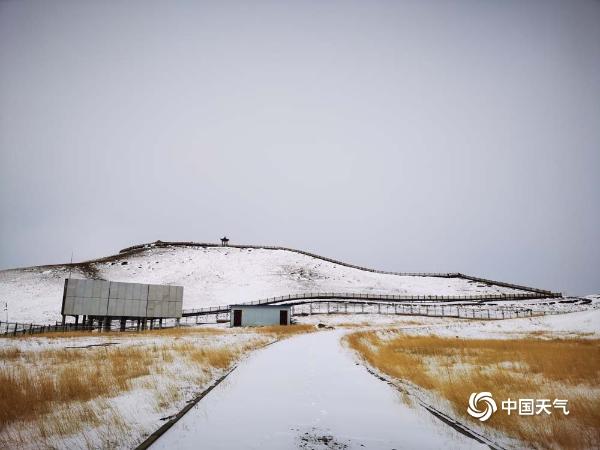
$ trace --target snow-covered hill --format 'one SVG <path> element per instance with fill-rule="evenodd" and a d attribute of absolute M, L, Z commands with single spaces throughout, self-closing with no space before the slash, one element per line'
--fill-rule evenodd
<path fill-rule="evenodd" d="M 410 276 L 377 273 L 346 266 L 293 251 L 258 248 L 179 246 L 148 246 L 138 250 L 79 265 L 72 272 L 72 278 L 99 278 L 115 281 L 183 285 L 184 289 L 184 309 L 243 302 L 281 295 L 310 292 L 378 293 L 412 295 L 468 295 L 525 292 L 517 289 L 486 284 L 461 278 Z M 0 301 L 8 301 L 9 321 L 47 323 L 59 320 L 64 280 L 69 274 L 69 266 L 42 266 L 0 271 Z"/>

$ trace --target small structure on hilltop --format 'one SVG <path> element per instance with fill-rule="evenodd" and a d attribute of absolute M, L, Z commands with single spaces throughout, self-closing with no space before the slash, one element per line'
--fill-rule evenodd
<path fill-rule="evenodd" d="M 221 238 L 221 242 L 222 246 L 227 246 L 229 242 L 229 238 L 228 240 L 227 236 L 225 236 Z"/>
<path fill-rule="evenodd" d="M 231 305 L 230 323 L 230 327 L 251 326 L 291 325 L 291 305 Z"/>

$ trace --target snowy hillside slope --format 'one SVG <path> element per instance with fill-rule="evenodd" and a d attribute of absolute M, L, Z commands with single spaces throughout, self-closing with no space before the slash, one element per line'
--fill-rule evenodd
<path fill-rule="evenodd" d="M 458 278 L 392 275 L 361 270 L 292 251 L 254 248 L 179 246 L 147 246 L 147 247 L 98 260 L 75 265 L 71 277 L 76 278 L 98 278 L 115 281 L 183 285 L 184 289 L 184 309 L 244 302 L 275 296 L 311 292 L 379 293 L 409 295 L 465 295 L 515 293 L 524 293 L 522 290 Z M 8 301 L 9 321 L 49 323 L 59 320 L 64 280 L 69 274 L 68 265 L 24 268 L 0 271 L 0 301 Z"/>

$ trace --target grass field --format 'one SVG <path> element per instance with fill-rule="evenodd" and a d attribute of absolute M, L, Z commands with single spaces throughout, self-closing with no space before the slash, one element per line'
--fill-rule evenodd
<path fill-rule="evenodd" d="M 468 397 L 473 392 L 490 391 L 496 400 L 525 398 L 542 399 L 569 399 L 570 414 L 565 416 L 559 410 L 550 415 L 520 416 L 514 412 L 510 415 L 500 409 L 484 425 L 518 439 L 535 448 L 562 448 L 583 449 L 600 447 L 600 340 L 586 339 L 540 339 L 536 337 L 517 339 L 466 339 L 431 336 L 412 336 L 395 332 L 360 331 L 349 335 L 345 338 L 348 345 L 359 353 L 368 364 L 395 378 L 408 381 L 447 400 L 455 413 L 465 422 L 473 424 L 476 419 L 467 414 Z"/>
<path fill-rule="evenodd" d="M 102 442 L 110 442 L 131 431 L 128 418 L 111 400 L 131 392 L 144 393 L 145 404 L 137 406 L 144 410 L 149 408 L 158 413 L 171 410 L 213 379 L 231 367 L 245 354 L 268 343 L 299 333 L 312 331 L 316 327 L 300 325 L 285 327 L 266 327 L 231 331 L 215 328 L 185 328 L 156 330 L 139 333 L 111 333 L 107 334 L 51 333 L 45 338 L 6 339 L 0 351 L 0 448 L 24 447 L 54 447 L 61 439 L 83 431 L 96 428 Z M 97 345 L 98 341 L 117 345 L 96 346 L 89 348 L 66 348 L 76 342 L 79 347 L 91 342 Z M 97 437 L 91 436 L 85 446 L 93 448 L 98 446 Z"/>

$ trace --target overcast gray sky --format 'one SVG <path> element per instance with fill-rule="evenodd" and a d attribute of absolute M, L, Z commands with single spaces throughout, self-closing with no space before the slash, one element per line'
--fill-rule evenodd
<path fill-rule="evenodd" d="M 158 240 L 216 241 L 226 232 L 234 243 L 282 244 L 377 268 L 404 271 L 457 271 L 577 294 L 600 293 L 600 1 L 462 1 L 446 2 L 302 1 L 216 2 L 182 1 L 40 1 L 0 1 L 0 268 L 69 261 L 72 249 L 77 260 L 108 255 L 129 244 Z"/>

